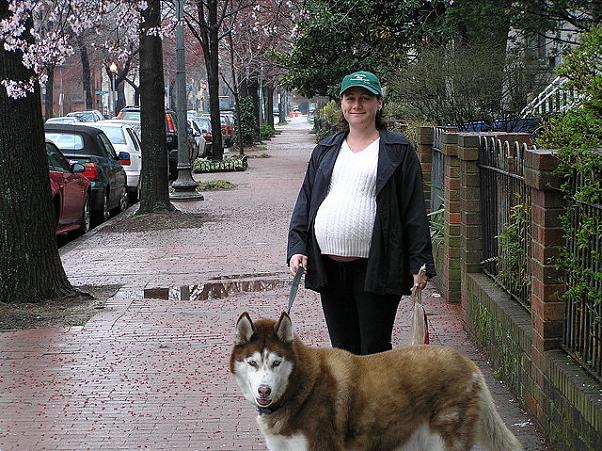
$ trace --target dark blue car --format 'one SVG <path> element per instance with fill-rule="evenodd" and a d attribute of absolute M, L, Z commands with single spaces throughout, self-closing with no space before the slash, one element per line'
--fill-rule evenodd
<path fill-rule="evenodd" d="M 83 175 L 91 181 L 91 211 L 94 224 L 99 224 L 109 218 L 111 214 L 116 214 L 126 209 L 128 205 L 127 180 L 125 172 L 119 161 L 130 160 L 129 152 L 116 153 L 109 139 L 101 130 L 83 125 L 59 124 L 46 124 L 45 129 L 46 138 L 54 143 L 71 163 L 81 163 L 85 168 Z"/>

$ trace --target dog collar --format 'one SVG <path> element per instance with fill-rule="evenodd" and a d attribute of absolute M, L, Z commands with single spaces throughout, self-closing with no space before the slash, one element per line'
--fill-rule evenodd
<path fill-rule="evenodd" d="M 280 407 L 278 406 L 271 406 L 265 407 L 257 406 L 257 410 L 260 416 L 261 415 L 268 415 L 272 413 L 278 409 Z"/>

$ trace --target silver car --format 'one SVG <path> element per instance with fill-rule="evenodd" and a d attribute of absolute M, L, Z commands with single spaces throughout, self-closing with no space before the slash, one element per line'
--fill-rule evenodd
<path fill-rule="evenodd" d="M 128 194 L 131 202 L 135 202 L 139 199 L 140 191 L 140 177 L 142 156 L 141 151 L 139 134 L 132 125 L 124 123 L 126 121 L 109 120 L 105 120 L 89 124 L 88 125 L 102 130 L 111 142 L 117 153 L 124 151 L 130 153 L 130 158 L 129 162 L 121 162 L 127 176 L 127 184 Z"/>

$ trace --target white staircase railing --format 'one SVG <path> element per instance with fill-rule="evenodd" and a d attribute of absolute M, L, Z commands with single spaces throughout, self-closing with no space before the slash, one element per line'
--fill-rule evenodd
<path fill-rule="evenodd" d="M 566 77 L 558 76 L 545 89 L 526 106 L 521 110 L 520 117 L 525 118 L 532 116 L 539 116 L 566 111 L 570 109 L 578 107 L 581 103 L 581 98 L 573 89 L 566 86 L 568 81 Z"/>

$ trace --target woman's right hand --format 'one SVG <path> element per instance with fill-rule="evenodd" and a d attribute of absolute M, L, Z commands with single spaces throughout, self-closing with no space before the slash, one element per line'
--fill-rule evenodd
<path fill-rule="evenodd" d="M 307 256 L 300 254 L 294 254 L 291 258 L 289 264 L 290 271 L 293 276 L 296 274 L 297 270 L 300 265 L 307 269 L 307 260 L 308 260 Z"/>

